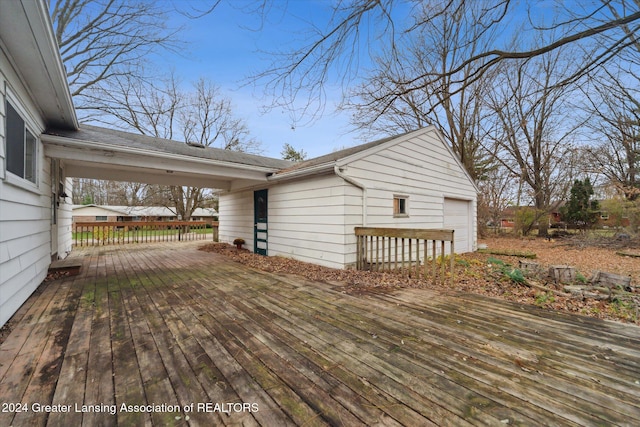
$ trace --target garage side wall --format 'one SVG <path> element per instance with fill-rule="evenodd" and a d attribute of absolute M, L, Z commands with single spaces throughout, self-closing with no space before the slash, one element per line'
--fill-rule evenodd
<path fill-rule="evenodd" d="M 444 229 L 448 223 L 444 214 L 445 208 L 445 199 L 461 200 L 469 205 L 469 228 L 465 230 L 460 228 L 455 232 L 468 234 L 468 247 L 459 246 L 457 252 L 473 251 L 476 247 L 476 192 L 475 188 L 460 165 L 441 141 L 435 131 L 419 134 L 405 141 L 389 146 L 374 153 L 345 165 L 344 172 L 367 186 L 368 190 L 367 205 L 367 227 L 419 228 Z M 406 198 L 407 208 L 407 215 L 394 215 L 394 196 Z M 355 262 L 355 246 L 350 248 L 348 262 Z"/>
<path fill-rule="evenodd" d="M 253 226 L 254 222 L 253 191 L 240 191 L 242 192 L 224 193 L 219 195 L 219 241 L 231 244 L 237 238 L 241 238 L 245 240 L 245 248 L 253 251 L 254 241 Z"/>

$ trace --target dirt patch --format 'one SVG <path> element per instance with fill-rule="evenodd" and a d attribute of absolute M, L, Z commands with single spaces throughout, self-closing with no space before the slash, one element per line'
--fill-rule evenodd
<path fill-rule="evenodd" d="M 332 269 L 283 257 L 266 257 L 254 254 L 246 250 L 238 250 L 230 245 L 218 243 L 202 246 L 201 250 L 218 253 L 248 266 L 269 272 L 298 275 L 308 279 L 333 284 L 339 283 L 343 285 L 341 290 L 353 294 L 358 294 L 372 288 L 380 290 L 406 287 L 434 289 L 443 292 L 468 292 L 538 306 L 542 308 L 573 312 L 588 316 L 634 323 L 640 323 L 637 304 L 614 301 L 575 298 L 548 284 L 519 279 L 518 274 L 508 274 L 516 269 L 521 258 L 516 256 L 475 253 L 466 254 L 456 257 L 456 280 L 452 286 L 448 280 L 444 285 L 419 278 L 412 278 L 395 273 Z M 637 287 L 640 281 L 640 262 L 637 258 L 615 255 L 620 248 L 608 248 L 584 245 L 576 245 L 566 241 L 535 239 L 500 238 L 481 240 L 488 248 L 505 251 L 530 252 L 535 254 L 535 260 L 543 269 L 553 265 L 569 265 L 575 267 L 581 276 L 588 277 L 596 271 L 604 271 L 632 277 L 633 298 L 640 297 Z"/>

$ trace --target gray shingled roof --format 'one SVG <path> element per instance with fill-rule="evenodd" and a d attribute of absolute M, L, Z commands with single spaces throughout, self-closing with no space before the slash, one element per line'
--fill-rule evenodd
<path fill-rule="evenodd" d="M 294 163 L 289 161 L 250 154 L 237 151 L 208 147 L 204 148 L 191 146 L 181 142 L 126 132 L 105 128 L 87 125 L 82 125 L 80 130 L 48 129 L 45 133 L 49 135 L 57 136 L 84 141 L 105 144 L 120 147 L 135 148 L 160 152 L 164 153 L 189 156 L 240 164 L 268 168 L 276 170 L 290 167 Z"/>
<path fill-rule="evenodd" d="M 48 129 L 45 133 L 49 135 L 58 136 L 84 141 L 124 147 L 156 151 L 165 153 L 197 157 L 246 165 L 269 168 L 273 169 L 276 175 L 299 170 L 303 170 L 315 166 L 336 161 L 378 146 L 409 133 L 391 136 L 367 143 L 337 151 L 301 162 L 294 162 L 235 151 L 209 147 L 205 148 L 196 147 L 177 141 L 153 137 L 88 125 L 82 125 L 82 128 L 76 131 L 70 130 Z"/>
<path fill-rule="evenodd" d="M 337 151 L 301 162 L 296 163 L 287 168 L 279 170 L 277 174 L 285 173 L 308 168 L 326 163 L 334 162 L 339 160 L 361 152 L 375 147 L 397 138 L 405 134 L 401 134 L 385 138 Z"/>

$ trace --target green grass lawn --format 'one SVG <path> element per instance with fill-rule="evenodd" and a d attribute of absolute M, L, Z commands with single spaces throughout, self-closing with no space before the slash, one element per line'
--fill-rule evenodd
<path fill-rule="evenodd" d="M 113 230 L 108 231 L 106 236 L 105 236 L 103 231 L 98 231 L 95 233 L 90 231 L 76 232 L 72 232 L 72 239 L 85 241 L 94 239 L 95 240 L 101 240 L 107 236 L 110 239 L 120 239 L 122 240 L 149 237 L 174 236 L 180 233 L 184 234 L 184 230 L 175 229 L 163 229 L 159 230 L 155 229 L 142 229 L 125 231 L 124 229 L 112 231 Z M 193 228 L 188 232 L 198 234 L 209 234 L 213 233 L 213 228 Z"/>

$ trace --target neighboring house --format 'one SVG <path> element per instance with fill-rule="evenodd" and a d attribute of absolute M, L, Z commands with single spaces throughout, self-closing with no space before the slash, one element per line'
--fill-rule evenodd
<path fill-rule="evenodd" d="M 509 206 L 501 212 L 499 227 L 505 229 L 515 228 L 516 224 L 516 219 L 519 213 L 521 215 L 520 219 L 528 219 L 530 220 L 536 217 L 537 209 L 533 206 Z M 561 215 L 558 209 L 565 203 L 555 203 L 548 215 L 542 216 L 548 222 L 550 227 L 561 225 Z"/>
<path fill-rule="evenodd" d="M 629 227 L 631 224 L 630 218 L 623 213 L 619 212 L 609 212 L 605 210 L 601 210 L 597 218 L 596 227 L 603 228 L 613 228 L 613 229 Z"/>
<path fill-rule="evenodd" d="M 46 156 L 41 137 L 45 129 L 52 126 L 70 130 L 77 129 L 78 125 L 64 69 L 52 32 L 46 1 L 0 1 L 0 309 L 0 326 L 4 324 L 45 278 L 50 261 L 65 256 L 71 249 L 71 205 L 64 202 L 71 193 L 70 181 L 66 179 L 64 163 Z"/>
<path fill-rule="evenodd" d="M 90 205 L 73 205 L 72 210 L 73 222 L 86 222 L 107 221 L 111 222 L 124 221 L 172 221 L 179 220 L 174 210 L 167 207 L 159 206 L 117 206 L 88 204 Z M 191 221 L 212 221 L 219 215 L 215 209 L 207 208 L 196 208 L 191 217 Z"/>
<path fill-rule="evenodd" d="M 440 229 L 455 229 L 455 243 L 456 253 L 476 250 L 476 196 L 478 189 L 436 129 L 429 127 L 395 137 L 384 139 L 302 162 L 271 175 L 267 185 L 245 190 L 219 193 L 220 240 L 229 242 L 242 237 L 255 252 L 271 255 L 279 255 L 337 268 L 348 268 L 356 263 L 356 240 L 354 226 Z"/>
<path fill-rule="evenodd" d="M 240 236 L 257 253 L 286 256 L 339 268 L 351 267 L 355 262 L 356 240 L 353 228 L 358 226 L 442 229 L 455 228 L 455 248 L 459 253 L 476 249 L 476 187 L 435 128 L 428 128 L 358 146 L 296 164 L 287 161 L 222 149 L 198 147 L 174 141 L 86 125 L 78 124 L 45 0 L 0 0 L 0 199 L 0 326 L 6 322 L 45 278 L 50 261 L 65 257 L 71 249 L 72 203 L 71 177 L 138 182 L 152 184 L 194 186 L 220 190 L 220 239 L 229 243 Z"/>

